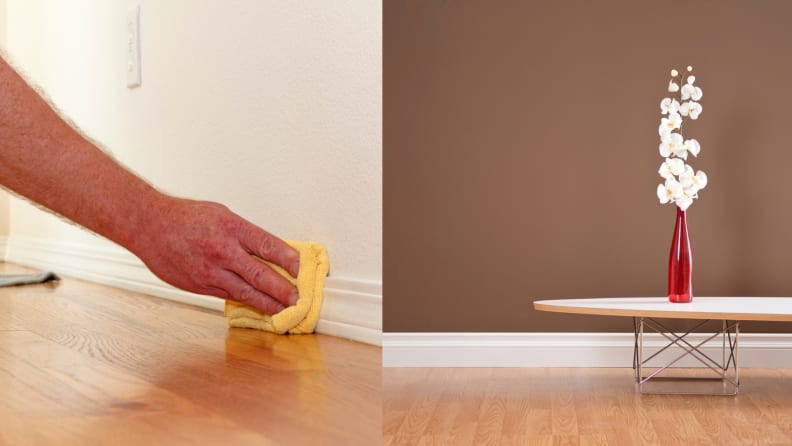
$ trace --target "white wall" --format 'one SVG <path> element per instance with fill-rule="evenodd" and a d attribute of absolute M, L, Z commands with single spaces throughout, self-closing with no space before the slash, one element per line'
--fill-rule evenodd
<path fill-rule="evenodd" d="M 326 245 L 331 255 L 331 278 L 359 284 L 381 299 L 382 261 L 382 140 L 382 105 L 381 2 L 366 0 L 303 1 L 247 0 L 150 0 L 109 2 L 101 0 L 6 0 L 8 20 L 8 48 L 14 60 L 84 132 L 106 145 L 116 158 L 165 191 L 176 195 L 217 201 L 282 238 L 320 241 Z M 71 246 L 112 250 L 110 244 L 20 201 L 12 198 L 9 255 L 14 261 L 14 240 L 50 241 Z M 125 17 L 129 5 L 141 4 L 142 87 L 126 88 Z"/>

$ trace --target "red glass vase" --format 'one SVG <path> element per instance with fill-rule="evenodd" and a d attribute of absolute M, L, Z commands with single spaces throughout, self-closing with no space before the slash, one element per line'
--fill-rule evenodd
<path fill-rule="evenodd" d="M 681 303 L 687 303 L 693 300 L 692 282 L 693 269 L 691 248 L 688 234 L 686 218 L 686 212 L 677 207 L 677 212 L 676 221 L 670 254 L 668 276 L 668 296 L 670 302 Z"/>

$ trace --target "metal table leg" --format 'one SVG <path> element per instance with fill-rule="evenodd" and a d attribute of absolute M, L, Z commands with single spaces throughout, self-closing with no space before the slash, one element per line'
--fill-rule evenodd
<path fill-rule="evenodd" d="M 690 339 L 695 335 L 703 335 L 697 331 L 710 321 L 703 321 L 690 330 L 682 334 L 677 334 L 655 319 L 639 317 L 634 319 L 635 342 L 634 346 L 633 365 L 639 392 L 643 394 L 690 394 L 713 395 L 736 395 L 739 388 L 739 369 L 738 364 L 739 342 L 739 321 L 722 321 L 720 330 L 712 334 L 707 333 L 705 338 L 694 344 Z M 677 364 L 684 358 L 692 358 L 701 365 L 688 369 L 706 373 L 713 372 L 715 376 L 688 376 L 672 375 L 673 371 L 683 368 Z M 654 331 L 668 342 L 660 345 L 656 350 L 645 351 L 647 343 L 644 338 L 646 329 Z M 722 354 L 719 362 L 703 351 L 707 344 L 719 337 L 722 338 L 721 346 Z M 679 351 L 683 351 L 671 359 L 664 357 Z M 653 359 L 655 363 L 662 360 L 668 362 L 650 365 Z M 704 386 L 695 384 L 709 382 Z"/>

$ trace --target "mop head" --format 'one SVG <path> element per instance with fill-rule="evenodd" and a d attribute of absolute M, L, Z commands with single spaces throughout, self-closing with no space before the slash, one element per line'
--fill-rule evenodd
<path fill-rule="evenodd" d="M 264 314 L 249 306 L 232 301 L 226 301 L 224 312 L 231 327 L 251 328 L 281 334 L 287 333 L 296 334 L 308 334 L 313 332 L 318 321 L 322 302 L 324 281 L 329 269 L 329 263 L 327 253 L 323 246 L 314 242 L 287 241 L 287 243 L 298 251 L 300 256 L 300 270 L 296 279 L 292 277 L 282 268 L 269 262 L 257 258 L 287 279 L 297 287 L 299 295 L 297 303 L 271 316 Z"/>

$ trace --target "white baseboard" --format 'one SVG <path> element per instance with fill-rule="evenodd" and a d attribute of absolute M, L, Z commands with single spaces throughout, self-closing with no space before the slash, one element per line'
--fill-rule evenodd
<path fill-rule="evenodd" d="M 380 346 L 382 342 L 382 282 L 351 280 L 329 277 L 325 280 L 324 298 L 319 321 L 316 328 L 317 332 L 345 338 Z"/>
<path fill-rule="evenodd" d="M 633 333 L 382 333 L 383 367 L 632 367 L 635 337 Z M 739 367 L 792 368 L 792 334 L 769 334 L 741 333 L 739 337 Z M 644 339 L 644 349 L 657 348 L 665 343 L 658 334 L 647 334 Z M 721 359 L 721 342 L 703 350 L 714 359 Z M 704 339 L 699 334 L 690 338 L 694 345 Z M 702 365 L 685 361 L 678 364 L 685 367 Z"/>
<path fill-rule="evenodd" d="M 6 240 L 0 239 L 0 254 L 4 252 L 6 261 L 37 268 L 50 270 L 64 275 L 131 290 L 219 311 L 223 310 L 223 300 L 215 298 L 182 291 L 163 282 L 153 275 L 139 259 L 124 249 L 108 243 L 99 242 L 95 245 L 73 243 L 13 236 Z M 352 280 L 328 277 L 325 284 L 325 296 L 317 328 L 317 332 L 381 346 L 382 308 L 381 282 Z"/>
<path fill-rule="evenodd" d="M 104 243 L 95 245 L 80 244 L 13 236 L 8 239 L 6 261 L 36 268 L 50 270 L 60 274 L 143 293 L 219 311 L 223 310 L 223 301 L 212 297 L 199 295 L 182 291 L 168 285 L 154 276 L 137 257 L 117 246 Z"/>

